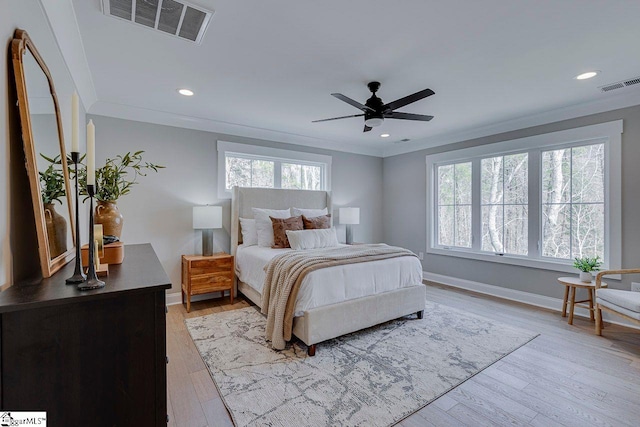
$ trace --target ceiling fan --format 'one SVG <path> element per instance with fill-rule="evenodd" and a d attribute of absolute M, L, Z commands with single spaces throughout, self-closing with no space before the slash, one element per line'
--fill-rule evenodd
<path fill-rule="evenodd" d="M 396 100 L 383 105 L 382 99 L 376 96 L 376 93 L 380 87 L 381 83 L 373 81 L 367 85 L 373 95 L 363 104 L 362 104 L 340 93 L 332 93 L 331 95 L 363 111 L 363 114 L 351 115 L 313 121 L 313 123 L 356 117 L 365 117 L 364 132 L 368 132 L 374 127 L 382 125 L 384 118 L 423 121 L 430 121 L 434 116 L 399 112 L 393 111 L 399 108 L 435 94 L 431 89 L 426 89 Z"/>

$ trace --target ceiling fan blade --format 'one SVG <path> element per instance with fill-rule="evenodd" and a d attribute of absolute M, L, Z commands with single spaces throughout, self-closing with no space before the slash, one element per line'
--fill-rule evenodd
<path fill-rule="evenodd" d="M 363 111 L 368 112 L 366 111 L 375 112 L 375 110 L 350 98 L 346 96 L 339 93 L 332 93 L 331 95 Z"/>
<path fill-rule="evenodd" d="M 427 97 L 436 94 L 430 89 L 426 89 L 407 96 L 391 102 L 384 105 L 383 108 L 386 111 L 391 111 L 412 103 Z"/>
<path fill-rule="evenodd" d="M 366 125 L 364 125 L 364 129 L 363 132 L 368 132 L 372 130 L 372 127 L 370 127 Z"/>
<path fill-rule="evenodd" d="M 335 120 L 348 118 L 357 117 L 361 117 L 365 115 L 363 114 L 357 114 L 355 115 L 343 116 L 339 117 L 317 120 L 311 122 L 313 123 L 322 122 Z"/>
<path fill-rule="evenodd" d="M 434 116 L 408 113 L 396 112 L 392 112 L 386 113 L 384 115 L 385 118 L 396 119 L 409 120 L 424 121 L 428 121 L 433 120 Z"/>

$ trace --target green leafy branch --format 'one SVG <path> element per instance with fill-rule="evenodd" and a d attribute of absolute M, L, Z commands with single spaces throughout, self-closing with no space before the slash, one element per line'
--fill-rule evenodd
<path fill-rule="evenodd" d="M 66 196 L 64 177 L 62 170 L 62 163 L 60 154 L 52 158 L 40 153 L 41 157 L 48 161 L 51 164 L 43 171 L 38 171 L 42 200 L 44 204 L 51 204 L 55 202 L 62 204 L 61 198 Z"/>
<path fill-rule="evenodd" d="M 573 266 L 583 272 L 599 271 L 603 261 L 600 261 L 599 256 L 597 256 L 593 258 L 586 257 L 580 258 L 577 257 L 575 258 Z"/>

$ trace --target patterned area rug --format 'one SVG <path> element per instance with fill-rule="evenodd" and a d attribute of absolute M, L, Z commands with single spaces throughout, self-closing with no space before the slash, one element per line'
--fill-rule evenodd
<path fill-rule="evenodd" d="M 271 350 L 264 337 L 265 318 L 253 307 L 214 314 L 185 320 L 187 327 L 220 392 L 237 426 L 390 426 L 408 416 L 537 336 L 530 332 L 515 328 L 443 305 L 427 302 L 424 319 L 418 320 L 413 316 L 393 321 L 319 344 L 316 357 L 307 357 L 305 344 L 295 343 L 280 352 Z"/>

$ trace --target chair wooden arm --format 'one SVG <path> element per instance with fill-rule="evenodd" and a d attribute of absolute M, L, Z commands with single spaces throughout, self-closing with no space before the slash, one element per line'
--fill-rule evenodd
<path fill-rule="evenodd" d="M 596 277 L 596 281 L 595 288 L 598 289 L 602 286 L 601 285 L 602 277 L 606 275 L 629 274 L 640 274 L 640 269 L 621 269 L 619 270 L 607 270 L 599 272 Z"/>

